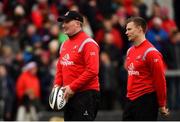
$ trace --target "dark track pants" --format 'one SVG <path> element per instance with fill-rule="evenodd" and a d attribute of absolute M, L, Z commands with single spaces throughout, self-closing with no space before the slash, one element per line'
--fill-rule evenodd
<path fill-rule="evenodd" d="M 141 96 L 135 100 L 133 101 L 132 101 L 128 99 L 123 113 L 123 119 L 124 121 L 128 121 L 137 120 L 135 121 L 142 120 L 147 121 L 149 120 L 154 121 L 152 120 L 156 121 L 158 117 L 158 103 L 157 99 L 156 94 L 155 92 L 147 94 L 146 94 L 142 96 Z"/>
<path fill-rule="evenodd" d="M 76 94 L 71 98 L 70 98 L 68 102 L 65 106 L 64 111 L 64 120 L 67 121 L 74 121 L 72 120 L 79 121 L 77 120 L 91 121 L 95 120 L 97 114 L 98 108 L 100 101 L 100 93 L 97 91 L 91 90 L 87 90 L 89 91 L 84 91 Z"/>

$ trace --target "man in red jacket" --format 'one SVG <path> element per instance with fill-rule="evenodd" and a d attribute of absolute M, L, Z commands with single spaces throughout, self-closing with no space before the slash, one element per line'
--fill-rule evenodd
<path fill-rule="evenodd" d="M 160 112 L 163 115 L 167 116 L 169 113 L 167 108 L 166 107 L 166 90 L 165 69 L 163 59 L 163 58 L 159 51 L 145 38 L 145 34 L 147 27 L 146 23 L 144 19 L 140 17 L 132 17 L 127 20 L 126 27 L 126 33 L 128 37 L 129 40 L 133 42 L 133 46 L 129 48 L 128 52 L 127 50 L 127 55 L 125 63 L 125 68 L 127 69 L 128 73 L 127 97 L 128 98 L 126 106 L 123 115 L 123 120 L 157 120 L 158 114 L 158 108 Z"/>
<path fill-rule="evenodd" d="M 22 74 L 19 77 L 16 84 L 16 88 L 17 96 L 20 101 L 24 99 L 22 98 L 26 95 L 31 98 L 34 99 L 34 98 L 39 99 L 40 99 L 40 82 L 36 74 L 37 74 L 37 65 L 34 61 L 28 63 L 24 66 Z"/>
<path fill-rule="evenodd" d="M 54 86 L 58 85 L 59 86 L 64 88 L 65 92 L 65 99 L 68 101 L 65 107 L 64 112 L 64 121 L 69 120 L 67 121 L 76 120 L 95 120 L 96 114 L 97 114 L 99 99 L 99 82 L 98 78 L 99 68 L 99 47 L 97 43 L 84 32 L 82 30 L 83 17 L 77 12 L 75 11 L 68 11 L 64 16 L 60 16 L 58 19 L 59 22 L 62 22 L 62 28 L 65 34 L 69 35 L 69 40 L 68 40 L 61 44 L 60 50 L 59 53 L 60 56 L 57 65 L 57 69 L 54 82 Z"/>

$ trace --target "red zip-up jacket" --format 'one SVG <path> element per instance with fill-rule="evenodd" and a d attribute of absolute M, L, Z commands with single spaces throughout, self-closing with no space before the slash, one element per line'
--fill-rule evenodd
<path fill-rule="evenodd" d="M 164 63 L 162 57 L 162 56 L 159 51 L 154 48 L 154 46 L 148 41 L 146 40 L 143 42 L 138 46 L 133 46 L 127 51 L 127 55 L 125 65 L 125 67 L 128 71 L 128 81 L 127 92 L 127 96 L 130 100 L 134 100 L 139 97 L 143 95 L 148 93 L 155 92 L 157 93 L 158 103 L 159 103 L 159 107 L 166 106 L 166 89 L 165 70 Z"/>
<path fill-rule="evenodd" d="M 26 71 L 22 73 L 19 77 L 17 81 L 16 86 L 17 97 L 20 99 L 22 99 L 22 97 L 26 94 L 27 90 L 31 90 L 33 91 L 36 98 L 40 98 L 40 82 L 37 76 L 33 75 L 28 71 Z"/>
<path fill-rule="evenodd" d="M 71 89 L 75 92 L 77 92 L 87 90 L 95 90 L 99 91 L 99 81 L 98 77 L 99 69 L 99 47 L 97 43 L 84 32 L 80 31 L 82 32 L 80 32 L 63 43 L 62 44 L 60 50 L 60 56 L 57 65 L 56 73 L 54 83 L 54 85 L 64 86 L 69 85 Z"/>

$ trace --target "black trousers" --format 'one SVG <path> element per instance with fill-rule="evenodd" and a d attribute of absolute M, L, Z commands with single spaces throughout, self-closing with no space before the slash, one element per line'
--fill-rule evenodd
<path fill-rule="evenodd" d="M 64 111 L 64 120 L 67 121 L 81 121 L 79 120 L 87 121 L 91 121 L 95 120 L 97 113 L 100 101 L 100 93 L 98 91 L 92 90 L 87 90 L 89 91 L 84 91 L 76 94 L 71 98 L 70 98 L 68 102 L 65 106 Z"/>
<path fill-rule="evenodd" d="M 146 94 L 142 96 L 141 96 L 135 100 L 133 101 L 132 101 L 128 99 L 126 104 L 125 107 L 123 114 L 123 120 L 126 121 L 131 121 L 135 120 L 136 121 L 140 120 L 149 121 L 156 121 L 158 117 L 158 103 L 156 95 L 156 93 L 154 92 Z"/>

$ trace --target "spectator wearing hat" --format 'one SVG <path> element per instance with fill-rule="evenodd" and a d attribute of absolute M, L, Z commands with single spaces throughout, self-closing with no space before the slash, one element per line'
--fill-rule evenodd
<path fill-rule="evenodd" d="M 163 55 L 164 53 L 163 54 L 164 48 L 164 44 L 165 44 L 169 41 L 168 38 L 169 40 L 168 34 L 162 27 L 162 19 L 158 17 L 154 17 L 156 18 L 153 18 L 152 22 L 152 26 L 148 31 L 146 34 L 146 38 L 156 47 L 156 50 L 157 48 L 159 52 L 160 51 Z"/>
<path fill-rule="evenodd" d="M 40 83 L 38 78 L 36 74 L 37 72 L 37 64 L 34 62 L 29 62 L 23 67 L 23 71 L 20 75 L 17 81 L 16 86 L 16 91 L 18 99 L 18 104 L 20 105 L 17 112 L 17 118 L 15 118 L 19 121 L 20 120 L 22 121 L 37 120 L 37 115 L 36 117 L 37 110 L 38 108 L 36 107 L 40 105 L 39 104 L 38 102 L 40 98 Z"/>

